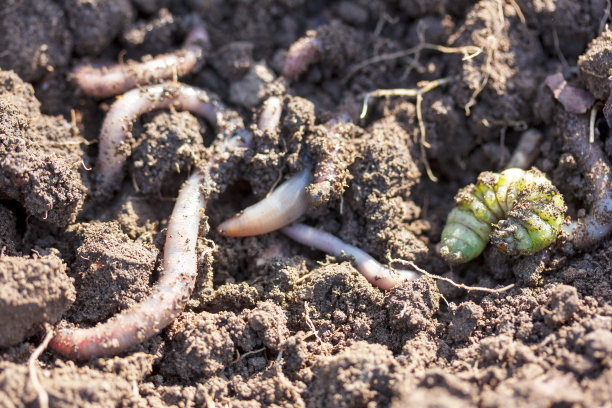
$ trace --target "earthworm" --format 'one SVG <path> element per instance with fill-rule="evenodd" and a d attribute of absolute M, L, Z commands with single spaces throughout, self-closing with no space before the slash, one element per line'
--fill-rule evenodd
<path fill-rule="evenodd" d="M 273 191 L 268 197 L 245 209 L 235 216 L 221 223 L 216 229 L 223 235 L 237 237 L 259 235 L 273 231 L 291 223 L 303 215 L 310 206 L 305 189 L 312 179 L 311 169 L 305 169 L 286 181 Z"/>
<path fill-rule="evenodd" d="M 588 215 L 562 227 L 568 243 L 563 248 L 568 252 L 572 252 L 572 247 L 578 249 L 584 249 L 596 244 L 612 231 L 612 165 L 597 142 L 591 144 L 588 139 L 588 120 L 585 115 L 578 115 L 562 112 L 558 121 L 562 134 L 565 149 L 569 151 L 575 159 L 588 187 L 593 195 L 590 211 Z"/>
<path fill-rule="evenodd" d="M 348 244 L 331 234 L 303 224 L 295 223 L 281 229 L 283 233 L 292 239 L 301 244 L 312 247 L 337 257 L 347 255 L 353 258 L 354 264 L 359 272 L 372 284 L 384 290 L 389 290 L 395 286 L 405 281 L 416 279 L 420 276 L 417 272 L 410 270 L 402 270 L 392 269 L 385 267 L 364 251 L 354 246 Z"/>
<path fill-rule="evenodd" d="M 343 136 L 341 126 L 349 121 L 350 117 L 345 114 L 341 114 L 324 124 L 328 134 L 322 144 L 316 144 L 311 148 L 315 149 L 314 155 L 318 157 L 313 169 L 314 181 L 307 189 L 311 203 L 313 207 L 328 203 L 334 195 L 338 196 L 343 192 L 347 178 L 345 172 L 347 164 L 343 157 L 346 152 L 346 147 L 345 140 Z"/>
<path fill-rule="evenodd" d="M 534 253 L 546 247 L 556 240 L 564 219 L 565 207 L 563 197 L 542 172 L 534 168 L 527 171 L 513 167 L 500 173 L 484 172 L 479 175 L 476 185 L 471 184 L 460 190 L 455 198 L 457 205 L 449 214 L 442 234 L 440 254 L 450 263 L 464 263 L 478 256 L 484 249 L 489 240 L 502 251 L 512 255 Z"/>
<path fill-rule="evenodd" d="M 221 234 L 234 237 L 260 235 L 273 231 L 291 223 L 304 214 L 310 206 L 305 188 L 313 178 L 309 169 L 304 169 L 303 171 L 295 175 L 283 183 L 264 199 L 242 211 L 233 217 L 221 223 L 217 228 Z M 282 112 L 281 100 L 277 97 L 270 97 L 265 102 L 257 125 L 263 131 L 273 131 L 277 129 Z"/>
<path fill-rule="evenodd" d="M 506 168 L 513 168 L 528 169 L 534 162 L 540 152 L 539 144 L 542 138 L 542 133 L 535 129 L 529 129 L 522 133 L 517 146 L 513 153 L 512 157 L 506 165 Z"/>
<path fill-rule="evenodd" d="M 267 197 L 242 211 L 233 217 L 222 222 L 217 228 L 220 233 L 226 236 L 238 237 L 259 235 L 274 231 L 295 221 L 307 212 L 313 203 L 309 198 L 307 189 L 313 178 L 313 173 L 308 167 L 286 181 L 277 188 Z M 328 197 L 337 177 L 337 170 L 333 160 L 343 145 L 339 134 L 333 131 L 334 126 L 345 120 L 341 118 L 329 122 L 325 125 L 330 129 L 328 142 L 330 148 L 326 159 L 316 164 L 314 173 L 316 176 L 313 185 L 320 186 Z M 271 97 L 266 103 L 260 117 L 259 128 L 276 129 L 280 118 L 280 99 Z"/>
<path fill-rule="evenodd" d="M 200 191 L 200 184 L 203 179 L 203 173 L 198 171 L 191 175 L 180 191 L 169 222 L 164 249 L 163 272 L 154 288 L 153 293 L 142 302 L 105 322 L 94 327 L 83 329 L 58 329 L 50 344 L 51 348 L 66 357 L 77 360 L 85 360 L 98 357 L 112 356 L 127 350 L 158 333 L 178 316 L 183 309 L 193 290 L 197 274 L 197 261 L 196 246 L 201 216 L 205 207 L 204 199 Z"/>
<path fill-rule="evenodd" d="M 129 91 L 124 94 L 113 103 L 105 118 L 100 132 L 97 165 L 98 176 L 100 180 L 97 193 L 104 195 L 110 194 L 119 188 L 122 173 L 127 155 L 123 146 L 127 132 L 131 131 L 134 122 L 140 115 L 154 110 L 172 107 L 178 109 L 186 110 L 201 115 L 214 126 L 227 128 L 230 133 L 243 126 L 242 120 L 236 113 L 226 108 L 216 95 L 181 83 L 167 82 Z"/>
<path fill-rule="evenodd" d="M 263 131 L 274 131 L 277 129 L 282 113 L 282 102 L 280 98 L 275 96 L 271 96 L 264 103 L 264 105 L 258 121 L 258 127 Z"/>
<path fill-rule="evenodd" d="M 320 39 L 313 36 L 315 32 L 313 31 L 308 33 L 306 37 L 302 37 L 292 44 L 287 52 L 282 70 L 282 75 L 289 79 L 292 79 L 298 76 L 306 70 L 310 64 L 318 62 L 321 56 L 323 49 L 323 45 Z"/>
<path fill-rule="evenodd" d="M 171 79 L 176 76 L 182 76 L 192 71 L 204 53 L 204 49 L 209 46 L 209 39 L 207 31 L 203 24 L 198 24 L 192 29 L 184 43 L 182 48 L 172 53 L 159 55 L 147 61 L 113 65 L 108 67 L 97 68 L 90 65 L 83 65 L 76 68 L 73 72 L 73 76 L 77 85 L 89 96 L 100 99 L 123 93 L 131 89 L 158 81 Z"/>

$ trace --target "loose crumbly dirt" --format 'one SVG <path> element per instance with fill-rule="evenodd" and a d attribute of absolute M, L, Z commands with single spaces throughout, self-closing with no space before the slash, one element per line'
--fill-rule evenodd
<path fill-rule="evenodd" d="M 28 359 L 50 326 L 71 324 L 88 327 L 144 299 L 158 277 L 167 222 L 178 189 L 192 169 L 212 155 L 213 128 L 190 113 L 168 110 L 145 115 L 136 123 L 126 147 L 131 154 L 119 193 L 103 203 L 88 194 L 95 181 L 98 130 L 112 100 L 94 101 L 75 88 L 69 70 L 86 61 L 115 62 L 178 49 L 194 20 L 205 20 L 212 41 L 203 66 L 181 80 L 216 93 L 251 125 L 266 94 L 281 96 L 284 111 L 278 131 L 255 131 L 255 146 L 220 164 L 215 178 L 224 192 L 208 204 L 206 214 L 212 230 L 198 242 L 215 241 L 213 256 L 201 256 L 197 285 L 185 312 L 168 327 L 130 353 L 76 364 L 46 350 L 33 366 L 52 407 L 98 406 L 367 407 L 463 407 L 478 406 L 583 407 L 610 406 L 612 399 L 612 239 L 570 256 L 555 246 L 529 257 L 509 257 L 490 247 L 471 263 L 450 268 L 437 253 L 440 234 L 458 188 L 473 182 L 481 171 L 502 171 L 524 128 L 537 127 L 544 135 L 535 164 L 563 193 L 571 218 L 588 212 L 592 197 L 572 156 L 564 152 L 559 107 L 543 79 L 560 71 L 571 85 L 587 89 L 602 103 L 609 97 L 612 45 L 604 0 L 356 1 L 312 2 L 301 0 L 159 1 L 7 0 L 0 9 L 0 407 L 37 407 L 41 392 L 32 380 Z M 220 236 L 213 228 L 221 221 L 265 196 L 276 185 L 308 164 L 323 173 L 323 160 L 331 161 L 335 179 L 308 191 L 314 207 L 302 220 L 336 235 L 387 263 L 394 259 L 411 260 L 430 272 L 466 284 L 491 288 L 515 283 L 512 289 L 498 293 L 470 292 L 425 277 L 382 293 L 358 274 L 348 259 L 334 258 L 292 242 L 279 233 L 238 239 Z M 290 82 L 280 77 L 285 50 L 309 30 L 324 44 L 319 60 Z M 420 108 L 426 135 L 421 134 L 417 101 L 411 97 L 371 98 L 365 118 L 359 118 L 365 92 L 389 88 L 413 88 L 441 77 L 451 81 L 424 94 Z M 467 59 L 427 47 L 394 58 L 391 54 L 418 46 L 420 42 L 451 47 L 479 46 L 483 52 Z M 596 116 L 595 138 L 612 160 L 612 138 L 603 116 Z M 343 115 L 352 119 L 332 131 L 326 123 Z M 335 154 L 329 137 L 338 137 L 343 149 Z M 425 163 L 439 181 L 430 181 Z"/>

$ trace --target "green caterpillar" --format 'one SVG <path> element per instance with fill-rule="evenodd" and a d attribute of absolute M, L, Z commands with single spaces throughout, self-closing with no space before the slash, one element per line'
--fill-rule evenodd
<path fill-rule="evenodd" d="M 484 249 L 489 239 L 500 250 L 511 255 L 522 254 L 531 254 L 544 248 L 555 241 L 564 220 L 566 208 L 562 196 L 542 172 L 534 168 L 527 171 L 513 167 L 500 173 L 486 172 L 479 174 L 476 185 L 471 184 L 460 190 L 455 198 L 457 205 L 449 214 L 441 238 L 441 256 L 450 263 L 465 263 L 478 256 Z"/>

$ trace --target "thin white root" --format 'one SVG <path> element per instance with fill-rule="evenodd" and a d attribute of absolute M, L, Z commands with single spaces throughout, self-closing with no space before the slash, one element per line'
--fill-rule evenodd
<path fill-rule="evenodd" d="M 41 343 L 34 351 L 28 360 L 28 364 L 30 380 L 33 387 L 37 394 L 40 408 L 48 408 L 49 404 L 49 398 L 47 392 L 39 381 L 36 363 L 40 356 L 48 346 L 55 333 L 49 327 L 45 336 Z"/>

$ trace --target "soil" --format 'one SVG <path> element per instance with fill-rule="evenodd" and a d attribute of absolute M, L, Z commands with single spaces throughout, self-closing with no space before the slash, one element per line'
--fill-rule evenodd
<path fill-rule="evenodd" d="M 176 194 L 191 170 L 215 153 L 210 147 L 215 130 L 191 113 L 168 110 L 144 115 L 134 127 L 127 148 L 131 154 L 122 185 L 114 198 L 102 202 L 94 196 L 98 130 L 113 98 L 97 102 L 83 94 L 73 83 L 70 70 L 85 61 L 113 62 L 169 52 L 180 46 L 194 20 L 205 20 L 212 42 L 203 65 L 180 80 L 216 93 L 249 124 L 254 123 L 265 96 L 281 95 L 284 111 L 278 131 L 255 130 L 255 147 L 218 165 L 219 194 L 207 206 L 208 235 L 200 237 L 199 248 L 214 242 L 213 256 L 201 256 L 197 285 L 185 311 L 168 327 L 130 352 L 111 358 L 74 363 L 46 349 L 33 366 L 52 407 L 99 406 L 366 407 L 447 406 L 612 407 L 612 237 L 582 252 L 565 253 L 559 244 L 531 256 L 510 257 L 491 247 L 471 263 L 450 267 L 438 254 L 440 234 L 456 193 L 483 171 L 501 171 L 527 127 L 543 132 L 540 153 L 533 164 L 545 173 L 564 195 L 570 218 L 588 213 L 592 196 L 572 156 L 563 150 L 561 107 L 544 83 L 547 76 L 561 72 L 570 85 L 587 90 L 602 103 L 609 97 L 612 68 L 612 34 L 604 28 L 610 15 L 604 0 L 481 1 L 367 0 L 329 2 L 296 0 L 231 1 L 67 0 L 7 0 L 0 9 L 0 407 L 37 407 L 40 396 L 27 361 L 48 332 L 59 325 L 92 326 L 146 298 L 159 274 L 166 227 Z M 297 245 L 279 233 L 247 238 L 225 238 L 214 230 L 221 221 L 260 199 L 283 180 L 312 162 L 320 175 L 328 171 L 321 163 L 332 163 L 334 177 L 308 190 L 313 207 L 302 221 L 336 235 L 387 263 L 393 259 L 412 261 L 431 273 L 469 285 L 492 288 L 515 285 L 498 293 L 469 291 L 425 277 L 384 292 L 370 285 L 347 260 Z M 319 58 L 291 82 L 279 76 L 286 49 L 308 31 L 323 43 Z M 365 93 L 378 89 L 411 88 L 442 77 L 450 80 L 424 94 L 421 109 L 425 134 L 420 133 L 418 100 L 408 97 L 371 98 L 365 118 L 359 118 Z M 481 53 L 470 58 L 429 48 L 355 67 L 370 58 L 416 47 L 423 43 L 453 47 L 479 46 Z M 595 140 L 612 160 L 612 137 L 603 115 L 596 115 Z M 351 122 L 334 127 L 327 121 L 348 115 Z M 328 140 L 335 140 L 343 146 L 338 152 Z"/>

